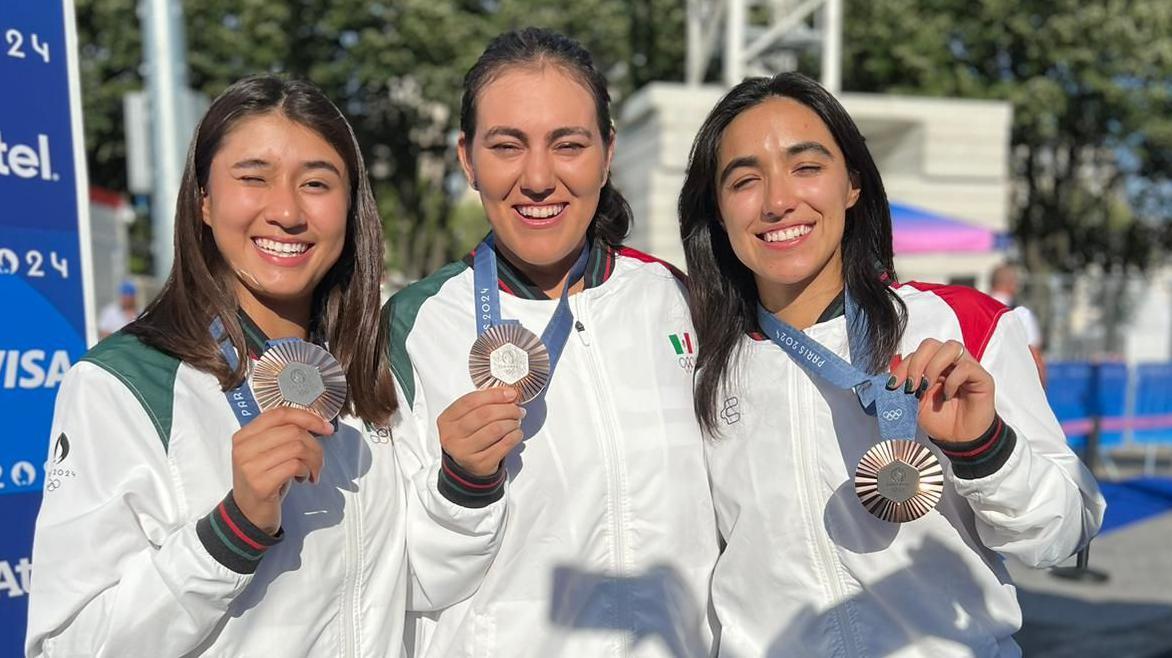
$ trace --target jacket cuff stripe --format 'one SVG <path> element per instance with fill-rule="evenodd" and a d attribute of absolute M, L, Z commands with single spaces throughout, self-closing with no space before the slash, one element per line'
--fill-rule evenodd
<path fill-rule="evenodd" d="M 451 502 L 464 507 L 477 508 L 488 506 L 504 496 L 504 486 L 507 476 L 506 470 L 502 467 L 492 476 L 484 477 L 473 475 L 462 468 L 446 452 L 442 454 L 441 467 L 438 474 L 438 488 L 442 496 Z"/>
<path fill-rule="evenodd" d="M 446 475 L 463 488 L 469 489 L 482 492 L 493 489 L 499 486 L 501 482 L 501 478 L 497 475 L 492 482 L 478 483 L 469 481 L 463 478 L 445 462 L 442 467 Z"/>
<path fill-rule="evenodd" d="M 942 451 L 951 459 L 974 459 L 986 453 L 995 446 L 997 440 L 1002 439 L 1004 424 L 999 416 L 995 416 L 993 424 L 984 434 L 973 442 L 958 444 L 951 444 L 947 446 L 942 446 Z M 977 447 L 969 448 L 971 443 L 978 443 Z"/>
<path fill-rule="evenodd" d="M 932 439 L 950 461 L 955 475 L 963 479 L 979 479 L 996 473 L 1008 460 L 1016 445 L 1016 434 L 1010 426 L 997 416 L 988 431 L 976 440 L 959 444 L 942 444 Z"/>
<path fill-rule="evenodd" d="M 217 508 L 220 517 L 232 532 L 236 538 L 242 541 L 257 552 L 263 552 L 265 547 L 251 539 L 246 535 L 234 524 L 224 508 L 223 502 Z"/>
<path fill-rule="evenodd" d="M 220 524 L 214 516 L 211 520 L 211 526 L 215 534 L 221 541 L 224 547 L 242 558 L 252 561 L 259 560 L 263 553 L 262 551 L 252 552 L 242 548 L 232 541 L 230 535 L 223 530 Z"/>
<path fill-rule="evenodd" d="M 247 520 L 235 505 L 230 491 L 228 496 L 208 514 L 200 519 L 196 525 L 197 535 L 205 549 L 218 562 L 225 567 L 239 574 L 253 574 L 266 550 L 281 540 L 283 532 L 274 537 L 266 535 Z M 264 535 L 264 539 L 258 538 L 256 534 Z"/>
<path fill-rule="evenodd" d="M 278 543 L 283 535 L 283 530 L 278 529 L 277 535 L 270 535 L 251 522 L 239 508 L 234 498 L 234 494 L 230 492 L 221 503 L 220 507 L 222 515 L 231 522 L 233 530 L 243 538 L 249 545 L 262 551 L 269 547 Z"/>

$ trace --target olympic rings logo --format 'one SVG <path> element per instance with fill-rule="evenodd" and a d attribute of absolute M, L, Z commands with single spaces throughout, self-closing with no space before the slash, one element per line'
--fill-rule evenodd
<path fill-rule="evenodd" d="M 391 433 L 389 428 L 383 427 L 376 427 L 375 430 L 374 435 L 369 438 L 370 442 L 376 444 L 389 444 L 391 441 Z"/>
<path fill-rule="evenodd" d="M 883 413 L 883 419 L 890 421 L 894 421 L 900 419 L 904 412 L 900 409 L 893 409 L 887 411 Z"/>

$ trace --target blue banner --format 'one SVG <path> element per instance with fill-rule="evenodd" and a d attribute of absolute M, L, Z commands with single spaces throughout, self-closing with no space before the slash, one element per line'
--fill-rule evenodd
<path fill-rule="evenodd" d="M 0 325 L 0 411 L 8 426 L 0 446 L 0 569 L 0 656 L 22 656 L 28 592 L 32 577 L 31 552 L 33 526 L 43 486 L 54 477 L 46 468 L 51 418 L 58 385 L 68 368 L 83 354 L 91 335 L 88 330 L 88 207 L 83 156 L 72 0 L 5 0 L 0 3 L 0 316 L 6 320 Z"/>

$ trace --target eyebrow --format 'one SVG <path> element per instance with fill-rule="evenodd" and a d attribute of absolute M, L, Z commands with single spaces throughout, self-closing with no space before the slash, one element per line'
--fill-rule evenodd
<path fill-rule="evenodd" d="M 512 137 L 520 141 L 524 144 L 528 145 L 528 138 L 526 134 L 519 129 L 502 126 L 495 126 L 486 131 L 485 135 L 485 139 L 487 139 L 498 136 Z"/>
<path fill-rule="evenodd" d="M 331 162 L 323 160 L 314 160 L 306 162 L 302 165 L 302 169 L 307 171 L 320 170 L 325 170 L 331 172 L 342 178 L 342 174 L 335 164 Z"/>
<path fill-rule="evenodd" d="M 528 135 L 519 129 L 505 126 L 496 126 L 486 131 L 485 135 L 485 139 L 500 136 L 511 137 L 517 139 L 527 146 L 529 143 Z M 580 136 L 588 138 L 592 138 L 593 134 L 589 129 L 577 126 L 569 126 L 555 129 L 549 134 L 548 141 L 552 142 L 568 136 Z"/>
<path fill-rule="evenodd" d="M 341 172 L 336 165 L 331 162 L 324 160 L 312 160 L 302 164 L 301 169 L 306 171 L 321 170 L 329 171 L 340 177 L 342 176 Z M 256 158 L 250 158 L 238 162 L 232 165 L 232 169 L 260 169 L 269 168 L 273 165 L 264 159 Z"/>
<path fill-rule="evenodd" d="M 808 141 L 795 144 L 787 147 L 786 152 L 787 157 L 794 157 L 811 151 L 828 158 L 833 158 L 833 154 L 823 145 L 817 142 Z M 735 169 L 743 167 L 759 167 L 760 161 L 754 156 L 743 156 L 734 159 L 727 164 L 721 172 L 719 181 L 722 185 Z"/>
<path fill-rule="evenodd" d="M 829 158 L 833 158 L 832 153 L 825 146 L 820 143 L 812 141 L 808 141 L 792 145 L 786 149 L 787 155 L 791 157 L 810 151 L 812 151 Z"/>
<path fill-rule="evenodd" d="M 576 127 L 565 127 L 559 128 L 551 132 L 549 139 L 552 142 L 564 137 L 573 136 L 579 136 L 587 138 L 592 138 L 593 134 L 588 128 L 574 126 Z"/>
<path fill-rule="evenodd" d="M 734 159 L 727 164 L 721 172 L 719 180 L 720 184 L 724 183 L 734 170 L 743 167 L 755 167 L 759 166 L 759 160 L 754 156 L 743 156 Z"/>
<path fill-rule="evenodd" d="M 270 162 L 257 158 L 253 158 L 236 162 L 231 168 L 234 169 L 257 169 L 266 168 L 271 166 Z"/>

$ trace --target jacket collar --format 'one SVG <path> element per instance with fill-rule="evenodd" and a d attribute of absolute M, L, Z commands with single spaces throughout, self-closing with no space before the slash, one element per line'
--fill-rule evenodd
<path fill-rule="evenodd" d="M 496 248 L 498 276 L 498 282 L 500 290 L 516 297 L 525 299 L 542 300 L 551 299 L 542 289 L 535 284 L 501 252 L 499 248 Z M 606 281 L 613 273 L 616 256 L 616 251 L 602 240 L 595 239 L 590 242 L 586 269 L 583 279 L 585 289 L 597 287 Z M 473 266 L 475 250 L 475 248 L 461 260 L 470 267 Z"/>
<path fill-rule="evenodd" d="M 244 336 L 246 348 L 251 359 L 257 359 L 264 353 L 266 344 L 269 339 L 262 329 L 240 308 L 237 313 Z"/>
<path fill-rule="evenodd" d="M 845 315 L 845 291 L 841 291 L 823 311 L 814 324 L 818 324 L 829 321 L 841 316 Z M 754 331 L 748 334 L 753 340 L 760 341 L 768 340 L 768 337 L 758 328 Z"/>

